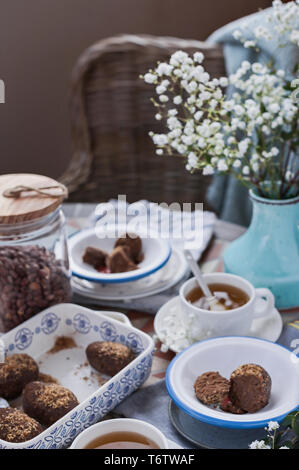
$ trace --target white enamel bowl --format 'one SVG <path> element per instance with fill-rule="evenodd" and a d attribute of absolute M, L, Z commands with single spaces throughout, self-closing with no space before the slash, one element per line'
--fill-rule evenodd
<path fill-rule="evenodd" d="M 115 233 L 115 228 L 110 226 L 100 229 L 94 228 L 81 231 L 76 233 L 69 238 L 68 243 L 72 274 L 80 278 L 94 282 L 107 283 L 119 283 L 133 281 L 146 277 L 154 273 L 163 267 L 169 260 L 171 253 L 171 246 L 168 240 L 159 238 L 157 234 L 152 232 L 149 236 L 145 230 L 138 229 L 133 231 L 142 238 L 142 251 L 144 255 L 144 259 L 136 270 L 122 273 L 104 273 L 98 272 L 91 266 L 82 261 L 83 254 L 86 247 L 91 246 L 99 248 L 111 254 L 116 240 L 127 231 L 125 226 L 117 226 L 117 233 Z"/>
<path fill-rule="evenodd" d="M 212 425 L 228 428 L 262 428 L 270 421 L 280 421 L 289 413 L 299 407 L 299 356 L 282 346 L 265 340 L 247 337 L 221 337 L 202 341 L 191 346 L 174 358 L 167 369 L 166 383 L 169 395 L 179 408 L 194 418 Z M 229 378 L 234 369 L 245 363 L 255 363 L 265 368 L 272 380 L 272 387 L 270 399 L 268 405 L 255 413 L 248 413 L 240 415 L 233 414 L 204 405 L 195 396 L 193 385 L 197 377 L 206 371 L 218 371 L 222 376 Z"/>

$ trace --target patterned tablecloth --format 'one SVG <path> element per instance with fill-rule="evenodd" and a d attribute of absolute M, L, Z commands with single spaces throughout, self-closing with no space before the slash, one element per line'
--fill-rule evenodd
<path fill-rule="evenodd" d="M 201 270 L 205 273 L 212 272 L 223 271 L 222 254 L 230 239 L 232 240 L 241 233 L 236 230 L 237 226 L 219 221 L 215 236 L 201 258 L 200 263 Z M 151 375 L 144 386 L 150 385 L 164 378 L 169 363 L 175 355 L 173 352 L 169 351 L 165 353 L 160 350 L 161 343 L 157 342 L 154 357 Z M 132 311 L 123 309 L 118 310 L 127 315 L 134 326 L 150 335 L 154 335 L 154 315 L 148 313 L 137 311 Z M 69 232 L 77 231 L 86 225 L 86 217 L 80 217 L 81 211 L 78 210 L 76 215 L 76 207 L 71 210 L 72 216 L 67 217 Z M 283 312 L 284 323 L 291 321 L 299 320 L 299 308 L 287 312 Z M 102 310 L 110 310 L 107 307 L 103 307 Z M 94 306 L 90 305 L 90 308 L 95 308 Z M 83 305 L 88 305 L 88 301 Z M 239 231 L 242 231 L 241 226 Z"/>

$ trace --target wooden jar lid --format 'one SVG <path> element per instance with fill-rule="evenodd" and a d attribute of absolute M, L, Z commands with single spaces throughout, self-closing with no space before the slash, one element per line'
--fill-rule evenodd
<path fill-rule="evenodd" d="M 60 206 L 64 198 L 67 197 L 67 188 L 53 179 L 45 176 L 30 174 L 8 174 L 0 176 L 0 224 L 13 224 L 25 222 L 39 218 L 51 213 Z"/>

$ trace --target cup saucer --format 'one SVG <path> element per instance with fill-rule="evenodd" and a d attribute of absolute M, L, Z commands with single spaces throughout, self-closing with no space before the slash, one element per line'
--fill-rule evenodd
<path fill-rule="evenodd" d="M 180 352 L 195 342 L 208 338 L 204 334 L 199 338 L 193 338 L 191 332 L 187 331 L 182 321 L 180 297 L 176 296 L 167 302 L 160 308 L 155 317 L 154 324 L 154 328 L 157 335 L 161 342 L 167 346 L 171 350 L 176 353 Z M 250 331 L 247 336 L 259 338 L 274 342 L 278 339 L 281 333 L 283 326 L 282 318 L 278 310 L 275 307 L 272 312 L 266 317 L 255 319 L 253 321 Z"/>

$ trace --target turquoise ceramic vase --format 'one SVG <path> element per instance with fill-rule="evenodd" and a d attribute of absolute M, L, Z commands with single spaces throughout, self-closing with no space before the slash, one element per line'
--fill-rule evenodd
<path fill-rule="evenodd" d="M 270 289 L 276 298 L 276 308 L 290 308 L 299 306 L 299 197 L 283 200 L 273 200 L 260 197 L 250 190 L 250 196 L 253 203 L 253 216 L 247 232 L 229 245 L 224 254 L 224 263 L 225 271 L 242 276 L 248 280 L 256 287 L 266 287 Z"/>

